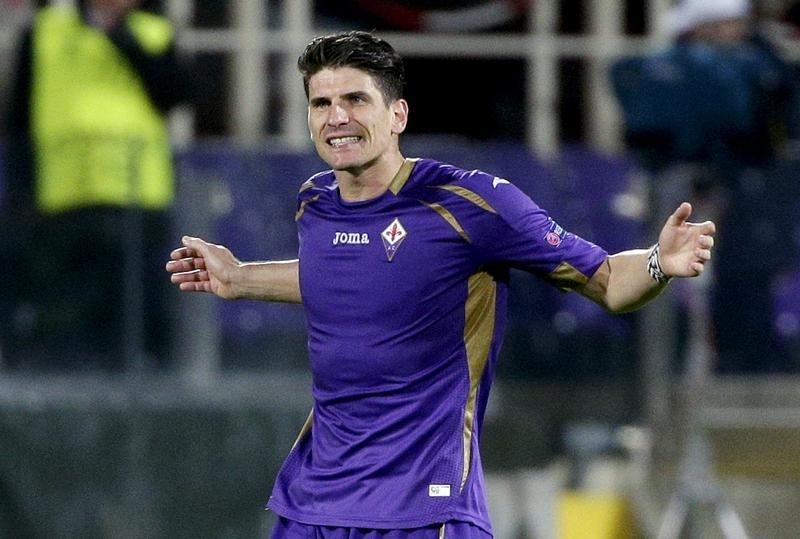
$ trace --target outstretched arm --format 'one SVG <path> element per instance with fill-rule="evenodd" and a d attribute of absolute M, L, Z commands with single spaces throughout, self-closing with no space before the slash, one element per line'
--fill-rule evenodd
<path fill-rule="evenodd" d="M 626 312 L 636 310 L 659 294 L 666 286 L 666 280 L 660 282 L 653 278 L 648 270 L 648 257 L 652 249 L 637 249 L 622 252 L 609 256 L 606 261 L 579 292 L 613 312 Z M 693 209 L 689 203 L 683 202 L 667 220 L 660 233 L 658 243 L 660 268 L 666 277 L 697 277 L 704 271 L 705 265 L 711 258 L 711 253 L 714 243 L 715 226 L 713 222 L 693 223 L 687 221 Z"/>
<path fill-rule="evenodd" d="M 196 291 L 212 293 L 224 299 L 252 299 L 277 302 L 301 303 L 297 260 L 242 263 L 224 246 L 209 243 L 199 238 L 184 236 L 182 240 L 183 246 L 172 251 L 165 268 L 171 275 L 171 282 L 178 285 L 181 291 Z"/>

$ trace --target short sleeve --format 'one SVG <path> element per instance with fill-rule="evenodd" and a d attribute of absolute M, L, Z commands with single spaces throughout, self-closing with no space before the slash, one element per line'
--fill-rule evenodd
<path fill-rule="evenodd" d="M 484 262 L 488 264 L 498 263 L 533 273 L 545 278 L 562 289 L 572 289 L 585 284 L 609 255 L 604 249 L 570 232 L 552 219 L 547 211 L 539 206 L 526 194 L 508 180 L 476 171 L 472 171 L 463 175 L 459 181 L 440 188 L 448 190 L 471 204 L 462 204 L 462 226 Z"/>

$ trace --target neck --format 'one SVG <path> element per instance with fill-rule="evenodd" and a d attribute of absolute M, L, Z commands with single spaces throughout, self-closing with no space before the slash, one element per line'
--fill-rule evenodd
<path fill-rule="evenodd" d="M 354 202 L 368 200 L 379 196 L 385 192 L 388 188 L 404 161 L 404 157 L 399 150 L 388 155 L 384 155 L 373 161 L 355 169 L 337 170 L 335 172 L 341 196 L 345 201 Z"/>

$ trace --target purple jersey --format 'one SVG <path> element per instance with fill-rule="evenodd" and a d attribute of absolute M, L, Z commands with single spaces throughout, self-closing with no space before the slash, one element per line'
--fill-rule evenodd
<path fill-rule="evenodd" d="M 279 474 L 268 506 L 283 517 L 307 523 L 370 528 L 411 528 L 449 521 L 466 521 L 490 531 L 479 448 L 481 427 L 504 328 L 509 268 L 527 270 L 567 289 L 582 285 L 606 259 L 606 251 L 562 229 L 524 193 L 505 180 L 477 171 L 469 172 L 431 160 L 406 160 L 387 191 L 377 198 L 357 203 L 342 201 L 332 171 L 316 175 L 302 185 L 297 213 L 301 291 L 308 324 L 309 358 L 312 372 L 314 408 Z"/>

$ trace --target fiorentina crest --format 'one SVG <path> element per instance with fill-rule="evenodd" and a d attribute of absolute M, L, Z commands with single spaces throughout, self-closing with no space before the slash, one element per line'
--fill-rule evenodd
<path fill-rule="evenodd" d="M 403 240 L 407 237 L 407 233 L 403 226 L 396 217 L 389 226 L 381 232 L 381 236 L 388 260 L 391 262 Z"/>

